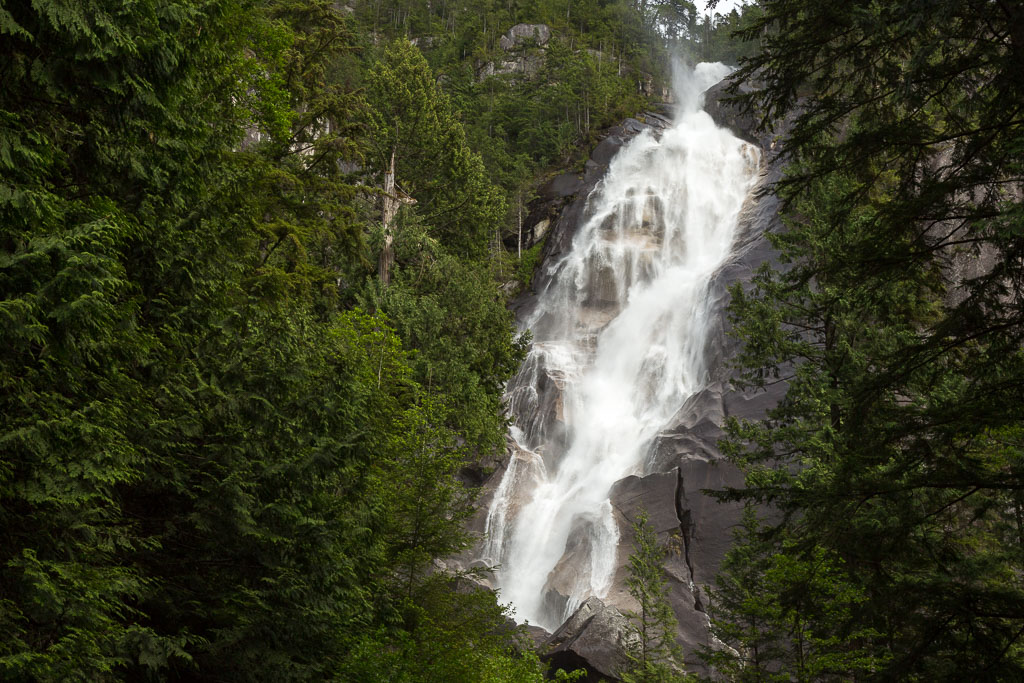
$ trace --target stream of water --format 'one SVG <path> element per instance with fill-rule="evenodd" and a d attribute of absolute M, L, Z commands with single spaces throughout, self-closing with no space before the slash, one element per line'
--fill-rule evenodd
<path fill-rule="evenodd" d="M 514 605 L 517 618 L 553 631 L 589 596 L 605 597 L 612 584 L 619 536 L 608 492 L 616 481 L 633 474 L 644 474 L 653 441 L 667 427 L 686 400 L 706 385 L 705 346 L 716 303 L 707 296 L 711 277 L 728 259 L 735 240 L 737 217 L 758 170 L 758 151 L 717 126 L 703 110 L 700 93 L 730 73 L 722 64 L 702 64 L 676 77 L 677 114 L 673 125 L 659 134 L 645 130 L 616 154 L 603 181 L 594 189 L 567 256 L 549 266 L 551 275 L 530 316 L 520 324 L 533 332 L 533 349 L 506 391 L 517 447 L 489 508 L 484 560 L 500 566 L 495 576 L 502 601 Z"/>

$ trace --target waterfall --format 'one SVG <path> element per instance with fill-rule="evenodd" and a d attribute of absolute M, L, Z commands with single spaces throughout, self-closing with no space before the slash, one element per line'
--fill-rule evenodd
<path fill-rule="evenodd" d="M 606 596 L 617 564 L 618 531 L 608 493 L 615 482 L 629 475 L 644 474 L 652 444 L 687 400 L 708 383 L 704 343 L 717 311 L 708 294 L 710 280 L 731 254 L 740 207 L 757 174 L 758 151 L 715 125 L 701 108 L 701 92 L 730 73 L 722 64 L 700 64 L 675 81 L 678 106 L 675 123 L 659 135 L 647 130 L 630 141 L 613 159 L 604 179 L 591 194 L 568 255 L 548 267 L 550 276 L 530 316 L 520 324 L 533 332 L 533 347 L 518 374 L 509 382 L 506 392 L 517 448 L 494 495 L 487 519 L 484 559 L 500 566 L 495 575 L 502 602 L 512 602 L 518 618 L 554 631 L 589 595 Z"/>

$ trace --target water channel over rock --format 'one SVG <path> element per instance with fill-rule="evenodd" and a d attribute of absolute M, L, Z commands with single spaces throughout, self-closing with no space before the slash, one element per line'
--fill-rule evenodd
<path fill-rule="evenodd" d="M 676 79 L 678 110 L 674 123 L 663 132 L 645 131 L 629 142 L 613 159 L 605 177 L 591 195 L 569 252 L 548 267 L 546 285 L 522 325 L 533 333 L 533 346 L 519 373 L 508 383 L 507 398 L 517 447 L 493 498 L 487 517 L 483 560 L 500 566 L 495 577 L 502 601 L 514 604 L 517 619 L 554 630 L 590 596 L 602 598 L 609 592 L 617 562 L 618 531 L 608 493 L 619 479 L 648 473 L 657 437 L 670 427 L 685 402 L 708 385 L 706 342 L 716 303 L 708 294 L 710 280 L 729 257 L 736 241 L 737 216 L 758 174 L 758 149 L 720 128 L 701 110 L 700 94 L 730 72 L 722 64 L 701 64 Z"/>

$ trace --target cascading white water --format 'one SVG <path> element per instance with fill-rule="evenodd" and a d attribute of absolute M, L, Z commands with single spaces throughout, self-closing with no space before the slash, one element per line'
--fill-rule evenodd
<path fill-rule="evenodd" d="M 708 297 L 709 280 L 728 258 L 733 244 L 738 213 L 757 173 L 758 151 L 717 126 L 700 108 L 700 93 L 729 74 L 722 64 L 702 64 L 676 81 L 677 121 L 659 137 L 648 131 L 638 135 L 614 157 L 605 178 L 588 199 L 585 223 L 578 229 L 568 256 L 550 267 L 552 276 L 524 326 L 532 330 L 534 344 L 523 366 L 506 388 L 517 449 L 494 496 L 487 520 L 486 560 L 500 565 L 496 578 L 502 601 L 512 602 L 518 618 L 554 631 L 589 595 L 606 596 L 615 569 L 618 534 L 608 494 L 614 482 L 642 472 L 652 443 L 690 396 L 702 390 L 708 378 L 703 353 L 714 304 Z"/>

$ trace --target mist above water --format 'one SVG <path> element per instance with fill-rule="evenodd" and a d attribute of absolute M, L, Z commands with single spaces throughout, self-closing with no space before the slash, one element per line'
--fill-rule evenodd
<path fill-rule="evenodd" d="M 589 595 L 607 596 L 617 563 L 618 532 L 608 493 L 615 482 L 629 475 L 644 474 L 653 441 L 667 427 L 686 400 L 706 386 L 705 345 L 716 302 L 709 300 L 709 280 L 728 258 L 733 247 L 738 213 L 757 173 L 758 151 L 717 126 L 701 108 L 701 93 L 731 71 L 721 64 L 701 64 L 674 77 L 678 110 L 675 123 L 659 135 L 647 130 L 629 142 L 614 158 L 603 181 L 590 196 L 584 218 L 564 259 L 548 266 L 551 274 L 532 314 L 521 324 L 532 331 L 534 344 L 525 362 L 506 390 L 517 449 L 494 496 L 487 520 L 486 561 L 500 565 L 496 575 L 501 601 L 513 603 L 518 618 L 554 631 Z"/>

